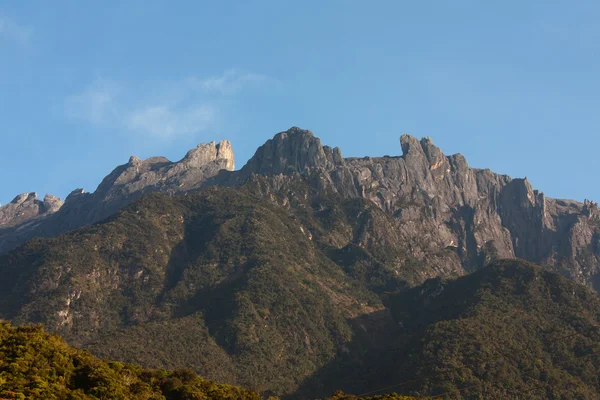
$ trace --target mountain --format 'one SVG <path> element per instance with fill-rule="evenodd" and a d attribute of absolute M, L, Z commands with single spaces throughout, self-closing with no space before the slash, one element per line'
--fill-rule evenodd
<path fill-rule="evenodd" d="M 574 362 L 563 368 L 561 360 L 586 354 L 593 340 L 561 343 L 572 347 L 557 349 L 545 346 L 545 340 L 561 332 L 582 333 L 597 320 L 597 297 L 585 289 L 550 272 L 556 272 L 595 288 L 599 253 L 597 243 L 598 205 L 551 199 L 532 189 L 528 181 L 470 168 L 461 155 L 445 156 L 430 140 L 401 136 L 402 157 L 342 158 L 340 150 L 325 146 L 311 133 L 294 127 L 266 142 L 241 170 L 234 171 L 230 146 L 203 144 L 179 162 L 134 159 L 112 172 L 93 194 L 71 195 L 58 210 L 6 228 L 4 237 L 23 241 L 28 235 L 53 236 L 33 239 L 0 255 L 0 317 L 18 324 L 37 323 L 100 356 L 157 368 L 189 367 L 207 378 L 281 395 L 306 397 L 325 396 L 338 389 L 362 394 L 437 370 L 434 364 L 462 369 L 441 380 L 421 380 L 401 393 L 427 395 L 465 389 L 464 382 L 473 382 L 493 399 L 510 390 L 525 390 L 539 397 L 585 398 L 598 387 L 588 377 L 596 365 Z M 511 353 L 512 363 L 501 363 L 504 373 L 469 353 L 474 348 L 495 359 L 507 348 L 512 351 L 521 339 L 542 351 L 527 354 L 525 362 Z M 543 270 L 515 261 L 506 265 L 496 260 L 517 258 L 541 263 Z M 541 374 L 532 379 L 518 378 L 539 362 Z M 440 304 L 426 296 L 440 292 Z"/>
<path fill-rule="evenodd" d="M 545 338 L 586 331 L 598 320 L 598 299 L 586 288 L 530 265 L 497 263 L 452 282 L 429 278 L 438 272 L 407 253 L 393 218 L 367 199 L 344 199 L 335 193 L 315 189 L 300 175 L 270 177 L 254 175 L 239 187 L 210 187 L 186 196 L 153 194 L 140 198 L 104 222 L 50 239 L 36 239 L 0 257 L 0 316 L 18 324 L 37 322 L 97 355 L 154 368 L 189 367 L 207 378 L 277 394 L 308 398 L 325 396 L 338 389 L 361 394 L 418 376 L 455 366 L 472 368 L 471 376 L 460 370 L 445 380 L 425 381 L 425 386 L 401 387 L 400 393 L 421 395 L 464 388 L 463 382 L 489 382 L 485 390 L 496 395 L 508 379 L 519 390 L 555 390 L 569 394 L 568 385 L 579 380 L 586 367 L 573 363 L 566 382 L 520 381 L 516 378 L 534 361 L 506 365 L 511 374 L 491 378 L 498 362 L 495 357 L 519 343 L 533 344 L 547 352 L 527 354 L 533 358 L 548 353 L 547 370 L 556 359 L 586 353 L 595 336 L 574 339 L 573 346 L 556 353 L 542 345 Z M 476 357 L 467 351 L 481 352 L 495 359 L 482 369 L 475 368 Z M 594 389 L 594 383 L 584 380 L 584 393 Z M 456 343 L 450 354 L 445 353 L 449 343 Z M 456 256 L 456 249 L 445 249 L 449 256 Z"/>
<path fill-rule="evenodd" d="M 42 203 L 36 199 L 36 193 L 28 193 L 17 196 L 12 202 L 0 208 L 0 254 L 34 237 L 52 237 L 67 231 L 92 224 L 113 214 L 125 205 L 145 194 L 158 191 L 172 195 L 198 189 L 206 180 L 220 172 L 234 169 L 234 155 L 230 142 L 225 140 L 218 143 L 201 144 L 189 151 L 183 159 L 177 162 L 171 162 L 163 157 L 153 157 L 143 161 L 132 155 L 128 163 L 117 167 L 102 181 L 94 193 L 87 193 L 82 189 L 74 189 L 64 202 L 53 196 L 47 195 Z"/>
<path fill-rule="evenodd" d="M 107 358 L 138 362 L 149 367 L 176 367 L 185 365 L 212 379 L 257 388 L 267 388 L 277 393 L 290 393 L 308 376 L 315 372 L 333 356 L 341 344 L 350 340 L 353 331 L 348 319 L 384 308 L 374 291 L 404 285 L 385 264 L 369 266 L 368 276 L 360 277 L 361 271 L 375 257 L 366 252 L 355 260 L 353 253 L 362 254 L 356 245 L 338 249 L 329 242 L 350 240 L 353 234 L 351 221 L 360 213 L 373 213 L 380 219 L 386 215 L 369 202 L 351 201 L 346 204 L 323 199 L 302 180 L 279 177 L 275 183 L 264 177 L 255 177 L 240 187 L 210 187 L 196 194 L 177 197 L 160 194 L 145 195 L 104 222 L 50 239 L 36 239 L 0 257 L 0 317 L 20 323 L 36 322 L 63 336 L 70 342 Z M 291 200 L 276 197 L 269 189 L 275 184 L 290 194 Z M 350 260 L 342 267 L 331 259 Z"/>
<path fill-rule="evenodd" d="M 37 193 L 34 192 L 30 193 L 25 193 L 17 196 L 9 203 L 4 206 L 0 206 L 0 230 L 19 225 L 26 228 L 28 222 L 35 219 L 44 217 L 58 211 L 63 204 L 62 200 L 52 195 L 47 194 L 41 202 L 37 197 Z"/>
<path fill-rule="evenodd" d="M 389 392 L 454 399 L 553 398 L 595 399 L 600 388 L 597 378 L 600 364 L 600 298 L 590 290 L 559 275 L 521 261 L 498 261 L 467 276 L 449 280 L 434 278 L 412 289 L 390 284 L 395 279 L 374 269 L 354 279 L 352 270 L 337 269 L 302 246 L 287 259 L 280 253 L 268 254 L 266 240 L 280 250 L 285 239 L 267 229 L 277 220 L 248 220 L 248 213 L 241 218 L 248 223 L 242 230 L 259 231 L 246 243 L 231 235 L 239 229 L 232 214 L 245 206 L 233 203 L 224 213 L 209 213 L 208 220 L 229 219 L 216 235 L 219 239 L 201 248 L 207 249 L 195 265 L 187 264 L 170 291 L 161 286 L 153 298 L 151 288 L 157 279 L 149 269 L 140 274 L 130 269 L 106 270 L 94 256 L 78 265 L 70 263 L 97 246 L 105 251 L 101 242 L 93 242 L 91 234 L 107 237 L 110 231 L 85 232 L 70 250 L 75 258 L 62 258 L 62 280 L 46 249 L 45 271 L 29 282 L 39 290 L 20 311 L 77 341 L 96 354 L 128 362 L 137 361 L 148 367 L 186 366 L 231 384 L 242 384 L 264 393 L 288 394 L 290 398 L 323 398 L 338 389 L 367 396 Z M 256 252 L 241 269 L 208 261 L 208 254 L 230 261 L 238 249 L 222 244 L 237 243 Z M 126 375 L 140 370 L 114 362 L 93 376 L 118 373 Z M 150 214 L 139 207 L 126 208 L 138 216 L 139 233 L 149 231 L 144 219 Z M 156 373 L 163 379 L 198 383 L 185 374 Z M 158 200 L 166 197 L 154 195 L 135 202 Z M 224 199 L 212 192 L 208 196 L 220 203 Z M 194 234 L 213 237 L 211 229 Z M 154 315 L 144 314 L 144 307 L 154 310 Z M 356 398 L 338 393 L 336 399 Z M 137 376 L 147 384 L 147 374 Z M 148 260 L 137 260 L 142 265 L 149 266 Z M 41 370 L 40 376 L 56 376 Z M 380 281 L 390 290 L 381 291 Z M 190 204 L 203 203 L 191 197 Z M 30 354 L 24 360 L 39 360 Z M 202 207 L 213 205 L 208 198 Z M 14 319 L 23 323 L 22 313 Z M 14 381 L 12 369 L 6 374 Z M 301 232 L 292 238 L 300 241 Z M 7 304 L 4 295 L 0 304 Z"/>
<path fill-rule="evenodd" d="M 297 177 L 307 182 L 315 190 L 334 194 L 343 199 L 365 199 L 375 205 L 388 216 L 396 227 L 397 238 L 417 263 L 429 266 L 430 270 L 421 279 L 434 276 L 455 276 L 476 270 L 495 258 L 520 258 L 545 266 L 590 287 L 599 289 L 600 241 L 600 212 L 596 203 L 552 199 L 533 189 L 527 179 L 515 179 L 486 170 L 470 168 L 462 155 L 445 156 L 429 137 L 420 140 L 408 135 L 401 135 L 400 142 L 402 156 L 343 158 L 340 149 L 325 146 L 309 131 L 293 128 L 278 134 L 263 145 L 241 170 L 234 171 L 233 151 L 229 142 L 203 144 L 192 150 L 180 162 L 174 163 L 159 157 L 141 161 L 133 156 L 128 164 L 118 167 L 105 178 L 94 193 L 86 194 L 80 189 L 73 192 L 62 207 L 46 212 L 36 212 L 40 206 L 18 218 L 10 205 L 0 208 L 0 215 L 6 215 L 0 229 L 0 254 L 34 237 L 50 237 L 101 221 L 142 195 L 158 191 L 172 195 L 190 193 L 209 186 L 238 187 L 254 175 L 276 178 L 280 176 Z M 399 258 L 397 268 L 407 261 Z"/>

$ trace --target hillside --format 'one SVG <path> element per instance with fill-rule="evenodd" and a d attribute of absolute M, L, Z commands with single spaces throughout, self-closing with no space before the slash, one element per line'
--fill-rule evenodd
<path fill-rule="evenodd" d="M 258 400 L 264 398 L 259 393 L 206 380 L 185 369 L 173 371 L 157 370 L 146 370 L 134 365 L 101 360 L 84 351 L 69 346 L 58 336 L 47 334 L 40 326 L 14 327 L 0 320 L 0 395 L 2 399 L 74 399 L 85 400 L 89 399 L 174 400 L 217 399 L 240 400 L 245 399 Z M 373 400 L 410 400 L 416 398 L 407 396 L 387 395 L 367 398 Z M 361 400 L 358 397 L 337 392 L 330 400 Z"/>
<path fill-rule="evenodd" d="M 5 322 L 0 322 L 0 398 L 5 399 L 146 399 L 160 400 L 179 399 L 245 399 L 260 400 L 261 396 L 254 392 L 227 385 L 221 385 L 201 378 L 188 370 L 169 371 L 153 370 L 145 370 L 137 366 L 115 362 L 108 362 L 98 359 L 87 352 L 70 347 L 59 337 L 45 333 L 40 327 L 32 326 L 16 328 Z"/>
<path fill-rule="evenodd" d="M 150 367 L 190 367 L 207 377 L 259 389 L 267 388 L 278 393 L 290 393 L 306 378 L 332 358 L 339 348 L 352 337 L 352 327 L 347 319 L 383 309 L 381 301 L 373 291 L 404 284 L 385 265 L 373 266 L 365 277 L 359 260 L 354 258 L 345 265 L 336 264 L 330 257 L 344 258 L 329 242 L 352 242 L 353 234 L 349 221 L 359 212 L 380 212 L 367 203 L 332 203 L 318 215 L 310 206 L 282 207 L 281 200 L 267 195 L 261 179 L 241 188 L 210 188 L 196 195 L 173 197 L 162 195 L 146 196 L 103 223 L 51 239 L 35 240 L 0 257 L 0 267 L 5 278 L 0 283 L 0 316 L 20 323 L 38 322 L 70 341 L 108 358 L 137 362 Z M 300 181 L 291 181 L 288 188 L 300 198 L 311 189 Z M 366 252 L 361 262 L 370 262 L 374 257 Z M 316 204 L 324 205 L 326 200 L 315 199 Z"/>
<path fill-rule="evenodd" d="M 517 261 L 498 262 L 456 280 L 429 279 L 433 267 L 411 259 L 396 236 L 398 228 L 382 210 L 365 200 L 346 200 L 335 194 L 316 190 L 295 176 L 278 178 L 254 177 L 240 187 L 213 187 L 193 195 L 174 197 L 158 194 L 143 197 L 102 223 L 51 239 L 38 239 L 0 257 L 3 279 L 0 283 L 1 316 L 19 323 L 38 322 L 97 355 L 154 368 L 187 367 L 208 378 L 273 394 L 307 398 L 324 397 L 340 389 L 348 393 L 367 393 L 380 389 L 419 396 L 449 393 L 450 398 L 499 397 L 528 392 L 527 398 L 591 398 L 598 389 L 596 347 L 600 303 L 595 293 L 545 269 Z M 455 250 L 446 249 L 448 257 L 455 257 Z M 397 382 L 415 381 L 396 388 Z"/>
<path fill-rule="evenodd" d="M 394 391 L 415 395 L 438 396 L 451 399 L 596 399 L 600 390 L 598 376 L 600 365 L 600 299 L 588 290 L 556 274 L 545 271 L 538 266 L 517 261 L 501 261 L 467 276 L 449 281 L 433 279 L 414 289 L 389 296 L 386 302 L 392 313 L 396 328 L 374 347 L 364 348 L 360 342 L 342 352 L 313 378 L 305 383 L 301 393 L 325 392 L 333 386 L 350 392 L 370 395 Z"/>
<path fill-rule="evenodd" d="M 275 136 L 238 172 L 218 169 L 222 162 L 232 169 L 231 153 L 221 154 L 218 146 L 199 147 L 178 163 L 133 160 L 113 173 L 102 186 L 106 199 L 87 195 L 85 204 L 73 197 L 57 210 L 28 221 L 39 227 L 62 219 L 67 225 L 87 215 L 87 208 L 109 203 L 120 210 L 94 224 L 50 238 L 37 238 L 0 255 L 0 318 L 19 324 L 38 323 L 98 356 L 160 369 L 189 368 L 209 379 L 281 396 L 324 397 L 339 389 L 358 394 L 396 385 L 398 381 L 419 379 L 400 392 L 422 396 L 448 392 L 458 399 L 457 389 L 494 399 L 519 390 L 543 398 L 586 398 L 599 389 L 592 376 L 598 362 L 591 356 L 578 361 L 593 348 L 598 299 L 584 287 L 551 273 L 557 272 L 593 288 L 600 254 L 597 244 L 598 206 L 550 199 L 532 189 L 528 182 L 469 168 L 461 155 L 446 157 L 427 139 L 401 138 L 403 157 L 343 159 L 339 150 L 324 146 L 309 132 L 295 128 Z M 170 184 L 159 177 L 164 172 L 195 189 L 173 195 Z M 545 341 L 563 332 L 572 336 L 549 347 Z M 517 261 L 497 261 L 519 257 L 542 263 L 542 269 Z M 27 196 L 20 205 L 34 201 L 33 211 L 47 209 Z M 202 183 L 193 180 L 200 173 Z"/>

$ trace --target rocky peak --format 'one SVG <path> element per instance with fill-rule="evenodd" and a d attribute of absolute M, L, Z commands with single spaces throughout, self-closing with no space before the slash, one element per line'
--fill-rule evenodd
<path fill-rule="evenodd" d="M 33 202 L 38 199 L 37 198 L 37 193 L 33 192 L 28 192 L 30 193 L 24 193 L 16 196 L 9 204 L 11 204 L 18 207 L 24 203 L 29 202 Z"/>
<path fill-rule="evenodd" d="M 422 265 L 435 266 L 434 271 L 424 272 L 423 277 L 475 269 L 495 258 L 519 257 L 553 267 L 568 265 L 569 274 L 580 282 L 600 286 L 600 214 L 596 203 L 587 201 L 583 204 L 572 201 L 552 199 L 533 189 L 528 179 L 515 179 L 486 170 L 472 169 L 461 154 L 446 156 L 429 137 L 420 139 L 405 134 L 400 137 L 402 156 L 353 158 L 343 159 L 340 149 L 324 146 L 310 131 L 293 127 L 265 142 L 241 170 L 234 171 L 234 158 L 230 142 L 224 141 L 201 144 L 191 150 L 177 163 L 162 157 L 154 157 L 143 160 L 133 156 L 105 178 L 94 193 L 85 193 L 80 188 L 69 195 L 65 206 L 51 195 L 39 202 L 35 193 L 24 193 L 0 209 L 0 228 L 16 225 L 14 231 L 0 229 L 0 253 L 36 236 L 51 236 L 96 222 L 114 213 L 131 201 L 145 194 L 158 191 L 172 194 L 187 193 L 209 185 L 239 186 L 252 175 L 271 183 L 273 192 L 281 191 L 282 182 L 302 179 L 319 194 L 332 193 L 341 198 L 360 198 L 376 204 L 387 218 L 402 227 L 393 241 L 387 233 L 360 241 L 367 244 L 368 240 L 387 241 L 403 244 L 401 254 L 410 254 Z M 52 217 L 39 219 L 40 224 L 16 224 L 53 211 Z M 294 204 L 294 198 L 286 198 L 286 204 Z M 300 202 L 306 199 L 305 195 L 295 199 Z"/>
<path fill-rule="evenodd" d="M 232 172 L 235 168 L 234 152 L 230 141 L 226 140 L 222 140 L 216 145 L 217 153 L 217 159 L 225 160 L 227 162 L 225 169 Z"/>
<path fill-rule="evenodd" d="M 82 196 L 86 194 L 84 189 L 82 188 L 78 188 L 73 190 L 72 190 L 68 196 L 66 197 L 65 202 L 70 202 L 77 198 Z"/>
<path fill-rule="evenodd" d="M 214 176 L 221 170 L 233 171 L 235 165 L 232 147 L 230 141 L 224 140 L 218 143 L 214 142 L 198 144 L 196 148 L 190 150 L 179 162 L 172 162 L 164 157 L 153 157 L 143 160 L 135 156 L 131 156 L 127 164 L 121 165 L 114 170 L 103 180 L 94 194 L 98 199 L 119 201 L 126 197 L 136 196 L 149 191 L 158 191 L 177 192 L 198 187 L 207 179 Z"/>
<path fill-rule="evenodd" d="M 43 200 L 43 203 L 45 212 L 47 212 L 52 213 L 57 211 L 62 207 L 63 203 L 63 201 L 59 198 L 55 196 L 50 194 L 46 194 Z"/>
<path fill-rule="evenodd" d="M 18 195 L 9 203 L 4 206 L 0 207 L 0 227 L 8 227 L 20 224 L 37 218 L 44 215 L 53 213 L 59 210 L 63 204 L 62 200 L 52 195 L 48 194 L 45 196 L 43 202 L 39 200 L 36 192 L 29 192 Z"/>
<path fill-rule="evenodd" d="M 587 216 L 591 218 L 597 218 L 600 216 L 598 204 L 597 202 L 586 199 L 585 199 L 583 204 L 582 213 Z"/>
<path fill-rule="evenodd" d="M 438 147 L 436 147 L 430 138 L 423 138 L 420 140 L 408 134 L 403 134 L 400 138 L 400 142 L 403 154 L 402 157 L 405 162 L 408 179 L 414 184 L 432 196 L 437 196 L 442 191 L 446 189 L 448 185 L 441 185 L 438 183 L 443 182 L 452 168 L 449 160 Z"/>
<path fill-rule="evenodd" d="M 200 144 L 195 148 L 189 151 L 180 161 L 172 162 L 164 157 L 151 157 L 144 160 L 132 155 L 127 163 L 119 166 L 103 179 L 94 193 L 85 193 L 82 188 L 74 190 L 66 199 L 67 206 L 61 214 L 69 221 L 61 225 L 70 229 L 90 224 L 107 217 L 138 197 L 151 192 L 163 192 L 171 194 L 185 192 L 197 189 L 206 184 L 207 180 L 215 176 L 222 170 L 234 171 L 234 156 L 231 144 L 227 139 L 218 143 L 214 142 Z M 48 204 L 52 204 L 51 198 Z"/>
<path fill-rule="evenodd" d="M 436 146 L 430 137 L 425 137 L 420 140 L 408 134 L 404 134 L 400 137 L 400 141 L 404 159 L 411 164 L 427 164 L 429 169 L 433 171 L 439 169 L 445 162 L 447 165 L 447 158 L 441 150 Z M 456 157 L 461 155 L 455 155 L 452 157 Z"/>
<path fill-rule="evenodd" d="M 430 165 L 431 169 L 437 169 L 446 158 L 442 151 L 436 146 L 434 144 L 432 139 L 428 137 L 421 139 L 420 143 L 424 153 L 428 160 Z"/>
<path fill-rule="evenodd" d="M 334 166 L 344 163 L 340 149 L 322 145 L 320 139 L 316 138 L 311 131 L 293 127 L 288 130 L 277 134 L 258 149 L 255 154 L 240 171 L 243 179 L 253 173 L 264 175 L 271 175 L 296 173 L 303 173 L 313 169 L 331 170 Z"/>
<path fill-rule="evenodd" d="M 535 206 L 537 198 L 536 194 L 532 186 L 527 177 L 523 179 L 514 179 L 507 185 L 505 191 L 504 189 L 505 195 L 509 196 L 513 203 L 520 208 L 529 208 Z"/>
<path fill-rule="evenodd" d="M 419 157 L 424 155 L 423 149 L 419 140 L 415 137 L 411 135 L 407 134 L 402 134 L 400 138 L 400 142 L 403 155 L 405 158 L 410 156 Z"/>
<path fill-rule="evenodd" d="M 180 162 L 190 168 L 200 168 L 212 162 L 222 162 L 224 165 L 223 169 L 233 171 L 235 167 L 234 156 L 231 144 L 228 140 L 224 140 L 216 144 L 214 141 L 209 143 L 200 144 L 194 149 L 190 150 Z"/>

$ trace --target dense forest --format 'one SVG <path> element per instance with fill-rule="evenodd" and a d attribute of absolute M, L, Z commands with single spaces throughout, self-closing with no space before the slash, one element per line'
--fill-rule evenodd
<path fill-rule="evenodd" d="M 168 400 L 215 400 L 219 399 L 238 400 L 258 400 L 264 397 L 259 393 L 229 385 L 220 384 L 204 379 L 187 369 L 181 369 L 173 371 L 159 370 L 148 370 L 132 364 L 105 361 L 97 358 L 85 351 L 76 349 L 68 345 L 58 336 L 46 333 L 40 326 L 13 327 L 7 322 L 0 322 L 0 399 L 68 399 L 72 400 L 111 399 Z M 393 400 L 409 400 L 415 398 L 395 395 L 374 396 L 370 399 Z M 329 400 L 359 400 L 359 397 L 337 392 Z"/>
<path fill-rule="evenodd" d="M 281 207 L 283 198 L 271 198 L 264 180 L 259 179 L 241 188 L 211 188 L 194 195 L 175 197 L 155 194 L 143 197 L 104 222 L 50 239 L 36 239 L 0 257 L 0 267 L 5 278 L 0 283 L 0 317 L 20 323 L 39 323 L 64 337 L 69 343 L 86 348 L 98 356 L 137 363 L 152 368 L 188 367 L 211 379 L 290 395 L 301 383 L 329 361 L 353 336 L 353 318 L 385 309 L 377 292 L 406 286 L 402 277 L 396 277 L 383 257 L 391 260 L 396 250 L 373 246 L 374 253 L 351 242 L 338 251 L 339 246 L 353 237 L 351 221 L 360 213 L 366 222 L 371 214 L 376 221 L 386 216 L 374 206 L 362 200 L 342 202 L 323 197 L 289 208 Z M 311 191 L 302 181 L 292 180 L 286 184 L 289 191 L 302 198 Z"/>
<path fill-rule="evenodd" d="M 470 275 L 453 280 L 432 279 L 417 287 L 388 297 L 385 301 L 395 323 L 395 329 L 384 335 L 377 345 L 367 348 L 359 341 L 340 354 L 304 386 L 305 393 L 341 388 L 348 392 L 374 394 L 396 391 L 417 396 L 437 396 L 453 399 L 576 399 L 596 399 L 600 390 L 599 370 L 600 360 L 600 301 L 595 293 L 563 277 L 531 264 L 519 261 L 500 261 Z"/>
<path fill-rule="evenodd" d="M 232 386 L 218 384 L 201 378 L 189 370 L 166 371 L 162 370 L 146 370 L 134 365 L 100 360 L 85 351 L 72 348 L 57 336 L 46 333 L 40 326 L 13 327 L 8 322 L 0 322 L 0 397 L 4 399 L 176 399 L 248 399 L 257 400 L 262 397 L 257 393 Z"/>
<path fill-rule="evenodd" d="M 457 398 L 594 398 L 599 391 L 597 347 L 600 299 L 587 288 L 546 269 L 517 260 L 491 260 L 489 265 L 462 277 L 426 278 L 440 274 L 435 261 L 457 256 L 453 247 L 419 260 L 397 236 L 403 227 L 372 203 L 361 199 L 343 199 L 331 193 L 314 191 L 303 179 L 254 177 L 239 188 L 216 187 L 178 198 L 156 193 L 141 198 L 103 222 L 53 238 L 36 239 L 0 257 L 0 317 L 22 326 L 37 322 L 72 344 L 104 359 L 115 360 L 157 370 L 189 369 L 209 380 L 246 388 L 262 395 L 309 399 L 329 397 L 338 390 L 368 396 L 396 392 L 406 395 Z"/>
<path fill-rule="evenodd" d="M 304 382 L 295 394 L 287 397 L 309 399 L 317 397 L 350 400 L 371 397 L 379 399 L 402 399 L 397 393 L 415 397 L 459 399 L 463 398 L 498 399 L 504 398 L 543 399 L 595 399 L 599 391 L 600 333 L 597 322 L 600 316 L 600 302 L 594 293 L 562 277 L 533 265 L 517 261 L 498 262 L 468 276 L 448 281 L 433 279 L 415 288 L 387 294 L 384 301 L 388 307 L 377 317 L 357 318 L 351 323 L 359 328 L 341 351 L 315 374 Z M 164 370 L 143 368 L 129 363 L 103 361 L 85 350 L 79 350 L 68 345 L 58 336 L 47 333 L 39 326 L 14 327 L 3 321 L 0 325 L 0 395 L 8 399 L 43 398 L 72 399 L 258 399 L 274 395 L 272 391 L 256 388 L 247 390 L 201 378 L 189 369 Z M 382 325 L 382 320 L 392 318 L 393 324 Z M 376 335 L 379 340 L 366 340 L 369 335 Z M 213 359 L 203 359 L 206 364 L 215 363 Z M 368 332 L 378 328 L 377 334 Z"/>

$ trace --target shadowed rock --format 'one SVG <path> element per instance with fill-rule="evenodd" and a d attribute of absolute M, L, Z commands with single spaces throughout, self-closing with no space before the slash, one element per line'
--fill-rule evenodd
<path fill-rule="evenodd" d="M 53 198 L 40 202 L 29 194 L 18 196 L 11 204 L 0 208 L 0 253 L 35 236 L 54 236 L 63 232 L 91 224 L 109 216 L 133 200 L 147 193 L 158 191 L 173 194 L 187 193 L 209 185 L 239 186 L 254 176 L 270 177 L 271 192 L 280 191 L 286 181 L 295 177 L 306 180 L 315 190 L 334 194 L 343 199 L 365 199 L 377 205 L 396 224 L 394 236 L 400 242 L 392 245 L 401 248 L 419 262 L 431 264 L 431 268 L 424 270 L 421 279 L 438 275 L 459 274 L 479 268 L 494 259 L 518 257 L 550 267 L 584 284 L 595 287 L 600 271 L 600 216 L 596 203 L 552 199 L 533 189 L 527 179 L 515 179 L 486 170 L 471 168 L 461 154 L 447 156 L 428 138 L 418 139 L 404 133 L 400 138 L 401 156 L 385 157 L 343 158 L 340 149 L 325 146 L 309 131 L 295 127 L 277 134 L 261 146 L 241 170 L 234 171 L 233 151 L 228 141 L 202 144 L 188 152 L 180 162 L 171 162 L 162 156 L 142 160 L 132 156 L 128 163 L 118 167 L 102 181 L 95 193 L 85 193 L 81 188 L 70 194 L 61 208 L 60 201 Z M 399 269 L 404 263 L 398 259 Z M 290 198 L 288 202 L 301 200 Z"/>

